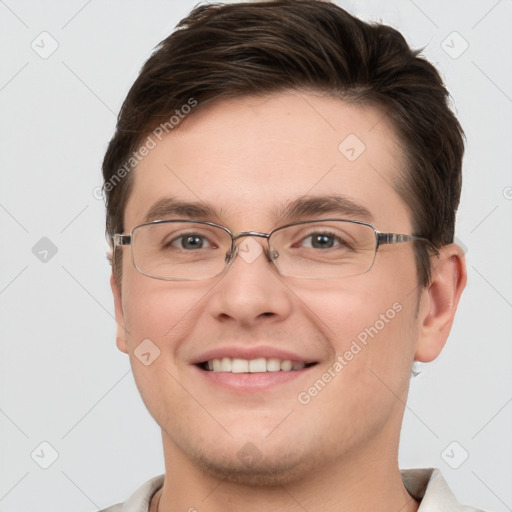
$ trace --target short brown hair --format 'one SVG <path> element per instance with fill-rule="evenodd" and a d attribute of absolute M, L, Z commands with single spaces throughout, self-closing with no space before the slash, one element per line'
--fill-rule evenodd
<path fill-rule="evenodd" d="M 135 154 L 149 133 L 162 123 L 170 124 L 169 119 L 192 100 L 201 106 L 210 101 L 247 95 L 264 94 L 286 90 L 317 90 L 353 103 L 378 106 L 386 113 L 402 144 L 407 169 L 393 185 L 410 209 L 414 234 L 429 239 L 437 246 L 453 242 L 456 212 L 460 198 L 462 157 L 464 151 L 463 130 L 448 105 L 448 93 L 437 70 L 408 45 L 401 34 L 389 26 L 363 22 L 331 2 L 322 0 L 275 0 L 245 3 L 200 5 L 178 24 L 176 30 L 159 45 L 143 67 L 127 96 L 119 114 L 116 130 L 106 152 L 103 163 L 104 189 L 107 210 L 106 231 L 108 236 L 124 232 L 124 211 L 133 180 L 126 163 L 136 166 Z M 419 285 L 429 284 L 431 269 L 429 253 L 424 244 L 417 244 L 416 249 Z M 121 266 L 116 254 L 113 271 L 120 284 Z"/>

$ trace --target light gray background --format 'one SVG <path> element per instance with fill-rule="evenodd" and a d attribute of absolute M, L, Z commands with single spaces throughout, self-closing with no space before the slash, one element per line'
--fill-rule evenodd
<path fill-rule="evenodd" d="M 179 20 L 195 5 L 195 1 L 48 1 L 0 0 L 0 106 L 1 152 L 0 222 L 1 228 L 0 269 L 1 358 L 0 363 L 0 511 L 92 511 L 125 499 L 141 482 L 164 471 L 159 431 L 140 400 L 126 356 L 115 349 L 113 307 L 108 283 L 109 268 L 105 259 L 104 206 L 92 193 L 101 184 L 100 165 L 124 96 L 153 47 L 170 32 Z M 439 67 L 452 94 L 454 107 L 467 134 L 464 188 L 456 236 L 467 248 L 469 281 L 450 340 L 441 357 L 413 380 L 403 430 L 400 458 L 402 467 L 439 466 L 460 501 L 498 512 L 512 510 L 512 374 L 511 370 L 512 246 L 511 225 L 512 211 L 512 138 L 511 1 L 342 0 L 338 3 L 364 19 L 381 20 L 401 30 L 413 47 L 426 46 L 425 55 Z M 58 250 L 43 263 L 31 250 L 42 237 L 48 237 Z M 49 442 L 59 457 L 47 470 L 39 467 L 52 461 L 52 450 L 40 442 Z M 59 46 L 46 60 L 39 55 L 50 50 L 53 38 Z"/>

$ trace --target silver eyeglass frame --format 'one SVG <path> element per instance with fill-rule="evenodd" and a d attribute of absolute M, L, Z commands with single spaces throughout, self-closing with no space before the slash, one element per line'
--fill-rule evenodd
<path fill-rule="evenodd" d="M 221 229 L 231 237 L 231 247 L 225 258 L 225 266 L 219 273 L 207 278 L 168 278 L 155 276 L 141 271 L 137 266 L 134 260 L 132 250 L 132 262 L 137 271 L 143 275 L 156 279 L 170 281 L 193 281 L 210 279 L 219 275 L 226 271 L 235 258 L 237 251 L 236 241 L 241 238 L 251 236 L 267 239 L 267 247 L 265 251 L 268 261 L 273 264 L 281 275 L 288 276 L 283 274 L 274 260 L 280 256 L 275 250 L 272 254 L 269 239 L 275 233 L 286 228 L 298 225 L 338 221 L 367 226 L 373 230 L 376 242 L 373 261 L 367 271 L 355 275 L 361 275 L 370 271 L 373 267 L 378 249 L 383 245 L 390 245 L 409 242 L 423 242 L 428 244 L 433 251 L 435 256 L 439 257 L 439 252 L 436 246 L 427 238 L 412 235 L 393 233 L 383 233 L 377 230 L 372 224 L 362 221 L 337 218 L 325 218 L 306 221 L 299 221 L 280 226 L 267 233 L 252 231 L 233 233 L 226 227 L 213 222 L 191 219 L 166 219 L 151 221 L 135 226 L 129 234 L 116 234 L 112 236 L 115 262 L 115 251 L 117 247 L 131 245 L 134 231 L 143 226 L 176 223 L 188 223 L 201 224 Z M 300 279 L 335 279 L 333 278 L 296 277 Z"/>

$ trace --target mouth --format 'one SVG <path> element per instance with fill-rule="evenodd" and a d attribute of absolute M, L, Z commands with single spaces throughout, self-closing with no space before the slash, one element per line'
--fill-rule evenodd
<path fill-rule="evenodd" d="M 201 383 L 206 384 L 206 389 L 216 393 L 219 389 L 228 392 L 230 396 L 237 395 L 246 397 L 251 394 L 258 395 L 262 392 L 279 392 L 285 390 L 281 386 L 289 386 L 301 379 L 308 379 L 307 375 L 314 371 L 313 367 L 322 364 L 320 360 L 313 359 L 311 355 L 300 354 L 293 351 L 261 343 L 250 346 L 233 344 L 214 348 L 201 354 L 194 360 L 190 361 Z"/>
<path fill-rule="evenodd" d="M 225 357 L 208 360 L 197 364 L 199 368 L 207 372 L 240 373 L 265 373 L 288 372 L 299 371 L 303 369 L 308 368 L 317 364 L 316 362 L 307 363 L 303 362 L 293 361 L 289 359 L 269 358 L 262 357 L 248 360 L 248 359 Z"/>

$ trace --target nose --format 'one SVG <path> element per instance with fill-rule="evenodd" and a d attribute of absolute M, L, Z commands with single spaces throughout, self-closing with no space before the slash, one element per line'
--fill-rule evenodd
<path fill-rule="evenodd" d="M 232 256 L 233 260 L 213 290 L 209 303 L 211 314 L 219 321 L 249 327 L 282 321 L 289 316 L 292 308 L 292 302 L 291 295 L 283 280 L 274 264 L 270 261 L 264 241 L 259 238 L 249 236 L 238 241 L 236 251 Z"/>

